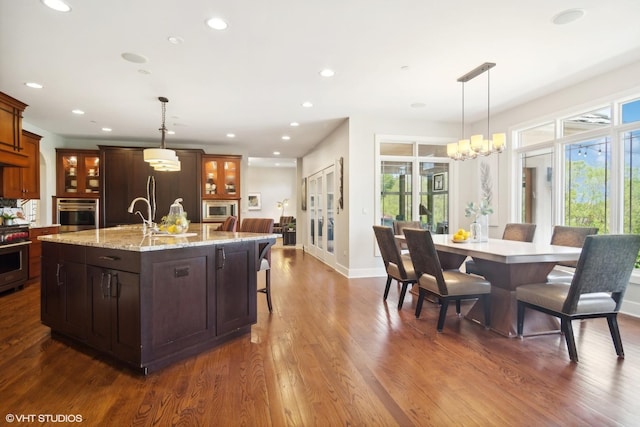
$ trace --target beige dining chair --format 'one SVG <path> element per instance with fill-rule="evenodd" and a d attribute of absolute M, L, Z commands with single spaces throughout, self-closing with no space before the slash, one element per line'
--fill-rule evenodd
<path fill-rule="evenodd" d="M 270 313 L 272 310 L 270 265 L 271 263 L 271 246 L 267 244 L 260 244 L 258 250 L 260 251 L 259 256 L 259 266 L 258 271 L 265 271 L 265 287 L 257 290 L 257 292 L 266 294 L 267 304 Z M 274 222 L 273 218 L 246 218 L 242 221 L 239 232 L 243 232 L 262 233 L 273 234 Z"/>
<path fill-rule="evenodd" d="M 561 330 L 564 335 L 571 361 L 578 362 L 578 356 L 571 322 L 575 319 L 585 319 L 603 317 L 607 319 L 616 352 L 619 357 L 625 357 L 617 321 L 617 315 L 640 249 L 640 235 L 589 235 L 585 239 L 582 251 L 576 267 L 574 276 L 570 284 L 559 282 L 522 285 L 516 288 L 517 312 L 517 334 L 522 338 L 525 316 L 525 309 L 533 309 L 560 318 L 561 322 Z"/>
<path fill-rule="evenodd" d="M 449 302 L 456 301 L 456 313 L 460 316 L 460 300 L 475 299 L 481 298 L 483 306 L 485 327 L 490 327 L 490 294 L 491 288 L 490 283 L 481 277 L 466 274 L 458 270 L 443 270 L 431 234 L 428 230 L 407 229 L 404 232 L 410 255 L 415 273 L 418 278 L 419 294 L 415 315 L 419 318 L 424 300 L 428 293 L 438 299 L 441 305 L 437 325 L 437 331 L 442 332 Z"/>
<path fill-rule="evenodd" d="M 503 233 L 502 239 L 507 240 L 527 242 L 532 242 L 535 234 L 536 224 L 526 223 L 509 223 L 505 225 Z M 482 276 L 482 274 L 474 261 L 470 260 L 465 263 L 465 270 L 467 274 L 474 274 Z"/>
<path fill-rule="evenodd" d="M 551 245 L 556 245 L 576 247 L 582 247 L 587 235 L 594 235 L 598 233 L 598 227 L 585 227 L 563 226 L 556 225 L 553 229 L 551 240 Z M 557 266 L 561 266 L 560 268 L 556 267 L 551 271 L 547 277 L 547 281 L 552 282 L 560 281 L 570 283 L 573 278 L 574 273 L 561 268 L 562 267 L 569 267 L 574 270 L 578 261 L 565 261 L 563 262 L 558 262 Z"/>
<path fill-rule="evenodd" d="M 373 229 L 381 253 L 387 274 L 387 279 L 383 298 L 386 302 L 392 280 L 395 280 L 402 285 L 399 297 L 398 305 L 398 309 L 402 309 L 408 285 L 413 285 L 417 280 L 411 259 L 408 254 L 402 254 L 394 236 L 394 233 L 391 227 L 374 225 Z"/>
<path fill-rule="evenodd" d="M 420 221 L 393 221 L 393 229 L 394 235 L 403 235 L 403 230 L 406 228 L 415 228 L 419 229 L 422 228 Z M 400 242 L 400 250 L 407 250 L 406 242 Z"/>

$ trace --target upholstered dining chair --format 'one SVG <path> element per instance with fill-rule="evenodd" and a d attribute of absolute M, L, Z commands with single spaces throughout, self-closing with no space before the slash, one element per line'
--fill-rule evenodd
<path fill-rule="evenodd" d="M 394 235 L 402 235 L 404 228 L 414 228 L 418 229 L 422 228 L 420 221 L 401 221 L 397 220 L 393 222 L 393 229 Z M 406 242 L 400 242 L 400 250 L 407 250 Z"/>
<path fill-rule="evenodd" d="M 373 225 L 373 229 L 382 257 L 387 275 L 387 279 L 383 299 L 386 300 L 390 289 L 390 285 L 393 279 L 402 284 L 398 304 L 398 309 L 402 308 L 409 283 L 412 285 L 417 282 L 410 256 L 406 254 L 401 254 L 399 246 L 395 240 L 394 233 L 391 227 Z"/>
<path fill-rule="evenodd" d="M 554 226 L 550 244 L 575 247 L 582 247 L 587 235 L 594 235 L 598 233 L 598 227 L 583 227 L 561 226 Z M 547 277 L 547 281 L 552 282 L 556 282 L 560 281 L 568 283 L 572 281 L 574 274 L 572 271 L 562 270 L 564 269 L 555 267 L 549 274 Z M 575 269 L 578 261 L 564 261 L 557 264 L 559 266 L 570 267 Z"/>
<path fill-rule="evenodd" d="M 221 223 L 219 227 L 215 230 L 220 231 L 235 232 L 237 227 L 237 217 L 233 216 L 228 216 L 223 223 Z"/>
<path fill-rule="evenodd" d="M 490 325 L 490 294 L 491 288 L 490 283 L 480 276 L 469 275 L 457 270 L 442 270 L 438 254 L 429 231 L 425 230 L 410 229 L 406 228 L 404 233 L 415 273 L 418 278 L 419 294 L 415 315 L 419 318 L 425 297 L 429 294 L 437 298 L 441 305 L 437 325 L 437 331 L 442 332 L 449 302 L 456 301 L 456 313 L 460 316 L 460 300 L 481 298 L 484 311 L 484 324 L 487 329 Z"/>
<path fill-rule="evenodd" d="M 509 223 L 505 225 L 503 233 L 502 239 L 507 240 L 527 242 L 532 242 L 535 234 L 536 224 L 526 223 Z M 483 275 L 473 260 L 465 262 L 465 269 L 466 273 L 470 274 Z"/>
<path fill-rule="evenodd" d="M 265 287 L 258 289 L 258 292 L 266 294 L 267 303 L 269 311 L 272 312 L 271 285 L 270 275 L 271 253 L 271 246 L 266 244 L 259 245 L 259 260 L 260 262 L 258 271 L 265 271 Z M 273 234 L 274 220 L 271 218 L 246 218 L 242 221 L 239 232 L 265 233 L 269 234 Z"/>
<path fill-rule="evenodd" d="M 522 285 L 516 288 L 517 312 L 517 334 L 522 338 L 525 316 L 525 309 L 533 309 L 560 318 L 561 322 L 561 330 L 564 334 L 571 362 L 579 362 L 571 322 L 575 319 L 606 317 L 617 355 L 624 358 L 624 353 L 617 321 L 617 315 L 640 248 L 640 235 L 589 235 L 585 239 L 581 254 L 571 284 L 559 282 Z"/>

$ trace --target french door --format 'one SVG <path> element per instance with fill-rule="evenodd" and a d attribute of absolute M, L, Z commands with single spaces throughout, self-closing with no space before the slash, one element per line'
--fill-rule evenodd
<path fill-rule="evenodd" d="M 308 228 L 309 232 L 308 240 L 309 244 L 309 253 L 325 262 L 331 266 L 335 266 L 335 199 L 334 195 L 335 187 L 335 167 L 331 166 L 309 177 L 308 194 L 309 218 L 310 223 Z"/>

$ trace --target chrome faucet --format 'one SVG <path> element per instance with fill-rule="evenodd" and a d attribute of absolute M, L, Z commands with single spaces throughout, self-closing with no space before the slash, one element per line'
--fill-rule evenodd
<path fill-rule="evenodd" d="M 147 226 L 151 232 L 155 229 L 155 225 L 152 220 L 152 209 L 151 204 L 149 200 L 143 197 L 136 197 L 131 203 L 128 209 L 128 213 L 134 213 L 134 207 L 135 203 L 139 201 L 143 201 L 147 204 L 148 212 L 148 216 L 147 220 L 139 210 L 135 212 L 137 214 L 142 218 L 143 222 L 143 230 L 146 232 Z"/>

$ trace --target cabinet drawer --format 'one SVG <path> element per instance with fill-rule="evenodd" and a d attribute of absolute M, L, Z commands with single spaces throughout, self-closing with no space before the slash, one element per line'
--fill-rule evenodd
<path fill-rule="evenodd" d="M 88 247 L 86 254 L 86 263 L 90 265 L 123 271 L 136 272 L 140 272 L 140 253 L 133 251 L 126 251 L 113 249 L 99 248 L 94 248 Z"/>

